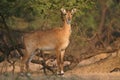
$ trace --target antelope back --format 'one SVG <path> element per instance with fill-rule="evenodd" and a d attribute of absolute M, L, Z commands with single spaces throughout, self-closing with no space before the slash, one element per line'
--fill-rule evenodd
<path fill-rule="evenodd" d="M 28 52 L 30 52 L 30 53 L 34 50 L 40 48 L 38 49 L 47 50 L 62 49 L 64 49 L 68 46 L 69 42 L 69 37 L 71 33 L 71 28 L 70 24 L 72 19 L 72 15 L 76 12 L 76 9 L 72 9 L 71 11 L 66 11 L 66 10 L 62 8 L 61 11 L 64 16 L 64 22 L 63 27 L 61 27 L 49 30 L 43 31 L 37 31 L 30 33 L 26 34 L 24 37 L 24 42 Z"/>

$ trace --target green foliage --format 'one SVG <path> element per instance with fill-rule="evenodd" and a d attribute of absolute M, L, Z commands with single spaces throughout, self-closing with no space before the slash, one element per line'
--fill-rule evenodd
<path fill-rule="evenodd" d="M 60 10 L 61 8 L 70 9 L 75 8 L 77 9 L 77 13 L 74 15 L 72 24 L 76 26 L 73 27 L 73 32 L 72 37 L 74 37 L 78 40 L 75 40 L 76 43 L 80 42 L 83 43 L 81 40 L 81 36 L 86 36 L 91 37 L 92 33 L 99 30 L 97 30 L 100 23 L 101 16 L 101 12 L 103 7 L 106 6 L 108 7 L 108 12 L 106 17 L 106 21 L 105 25 L 108 26 L 111 20 L 114 20 L 116 24 L 113 26 L 118 27 L 119 27 L 120 23 L 119 24 L 120 18 L 119 19 L 120 8 L 120 4 L 116 2 L 117 0 L 79 0 L 0 0 L 0 13 L 7 17 L 6 19 L 8 24 L 9 25 L 14 29 L 20 29 L 20 27 L 24 29 L 33 30 L 40 29 L 47 29 L 61 26 L 62 23 Z M 17 18 L 19 18 L 23 20 L 18 20 Z M 16 18 L 12 18 L 15 17 L 17 17 Z M 23 27 L 24 25 L 24 28 Z"/>
<path fill-rule="evenodd" d="M 50 27 L 56 26 L 60 26 L 61 24 L 60 10 L 62 7 L 68 9 L 76 8 L 77 9 L 77 13 L 75 15 L 75 19 L 76 17 L 80 18 L 79 17 L 86 14 L 87 10 L 90 10 L 94 8 L 95 6 L 95 1 L 93 0 L 92 1 L 86 0 L 1 0 L 0 3 L 0 13 L 3 14 L 8 17 L 11 17 L 13 16 L 22 18 L 28 21 L 28 24 L 30 21 L 30 24 L 28 27 L 31 29 L 38 29 L 36 28 L 35 27 L 35 26 L 39 24 L 39 27 L 37 26 L 38 28 L 43 26 Z M 36 21 L 36 19 L 40 19 L 38 20 L 42 22 L 35 23 L 37 24 L 32 24 L 31 22 Z M 14 22 L 10 22 L 13 21 L 15 21 L 11 18 L 8 19 L 12 21 L 8 21 L 9 22 L 14 23 Z M 44 23 L 48 22 L 49 26 L 44 25 Z M 35 18 L 38 17 L 40 18 Z M 16 22 L 15 24 L 17 24 Z M 14 24 L 13 25 L 14 27 Z"/>
<path fill-rule="evenodd" d="M 60 9 L 61 8 L 63 7 L 69 9 L 73 8 L 77 8 L 78 9 L 78 13 L 85 13 L 81 10 L 89 9 L 92 8 L 95 3 L 93 1 L 85 0 L 1 0 L 0 3 L 0 13 L 2 13 L 6 15 L 10 15 L 8 16 L 14 15 L 18 17 L 24 17 L 28 15 L 30 16 L 28 17 L 40 15 L 41 16 L 45 16 L 49 14 L 50 13 L 58 13 Z"/>

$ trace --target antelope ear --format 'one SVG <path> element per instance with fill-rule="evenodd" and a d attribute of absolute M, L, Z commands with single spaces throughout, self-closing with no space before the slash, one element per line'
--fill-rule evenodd
<path fill-rule="evenodd" d="M 71 10 L 71 13 L 74 14 L 77 10 L 75 8 Z"/>
<path fill-rule="evenodd" d="M 61 12 L 64 14 L 66 14 L 66 10 L 63 8 L 61 8 Z"/>

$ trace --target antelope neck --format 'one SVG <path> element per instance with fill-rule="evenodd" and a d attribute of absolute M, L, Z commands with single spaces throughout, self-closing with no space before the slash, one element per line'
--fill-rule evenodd
<path fill-rule="evenodd" d="M 71 34 L 71 24 L 68 24 L 65 20 L 63 26 L 64 35 L 67 37 L 69 37 Z"/>
<path fill-rule="evenodd" d="M 71 30 L 71 24 L 66 22 L 65 20 L 64 23 L 63 27 L 66 31 L 66 29 L 69 30 L 67 29 Z"/>

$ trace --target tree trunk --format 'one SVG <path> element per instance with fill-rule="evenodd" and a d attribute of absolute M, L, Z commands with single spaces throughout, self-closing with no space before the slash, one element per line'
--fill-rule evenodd
<path fill-rule="evenodd" d="M 7 24 L 5 20 L 5 18 L 0 12 L 0 15 L 2 19 L 2 23 L 4 24 L 4 28 L 6 31 L 11 43 L 14 45 L 14 41 L 12 36 L 11 31 Z"/>
<path fill-rule="evenodd" d="M 102 31 L 104 27 L 105 19 L 107 10 L 107 6 L 104 6 L 102 10 L 101 19 L 99 26 L 98 33 L 100 36 L 102 33 Z"/>

